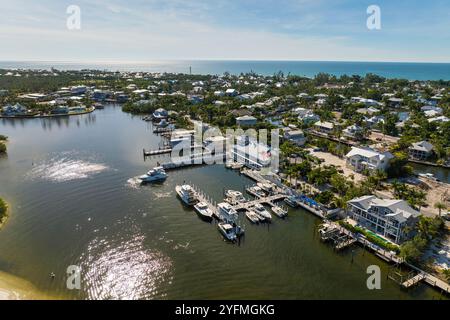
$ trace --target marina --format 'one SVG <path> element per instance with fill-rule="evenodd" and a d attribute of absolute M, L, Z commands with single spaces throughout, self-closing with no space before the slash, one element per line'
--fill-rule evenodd
<path fill-rule="evenodd" d="M 224 165 L 179 166 L 187 170 L 166 170 L 168 177 L 164 183 L 146 186 L 136 186 L 125 181 L 163 163 L 172 163 L 163 155 L 142 161 L 142 154 L 135 151 L 145 145 L 157 150 L 161 137 L 152 134 L 153 129 L 140 119 L 132 117 L 107 104 L 101 113 L 81 116 L 79 127 L 75 118 L 66 118 L 62 124 L 57 119 L 49 120 L 40 119 L 28 120 L 21 129 L 4 119 L 2 133 L 22 139 L 22 145 L 11 144 L 7 159 L 0 160 L 0 183 L 15 215 L 0 234 L 1 261 L 24 266 L 19 274 L 37 286 L 39 290 L 56 297 L 85 298 L 130 297 L 133 292 L 140 292 L 133 297 L 155 299 L 160 298 L 181 299 L 187 296 L 201 299 L 228 298 L 243 299 L 254 298 L 269 299 L 274 296 L 289 298 L 310 298 L 318 296 L 328 298 L 386 299 L 441 298 L 438 292 L 421 285 L 411 291 L 403 292 L 392 280 L 383 284 L 383 292 L 369 292 L 365 287 L 367 265 L 378 264 L 386 273 L 390 265 L 377 257 L 363 252 L 363 245 L 353 247 L 355 263 L 351 264 L 351 255 L 348 249 L 337 254 L 316 237 L 319 217 L 302 208 L 289 209 L 289 218 L 285 223 L 277 218 L 271 224 L 261 223 L 253 225 L 242 211 L 240 221 L 245 221 L 245 234 L 239 246 L 224 245 L 217 226 L 201 222 L 193 207 L 184 206 L 176 197 L 175 187 L 185 181 L 204 190 L 203 194 L 196 190 L 201 202 L 205 200 L 216 208 L 224 199 L 224 189 L 245 191 L 247 187 L 268 181 L 253 171 L 228 171 Z M 48 279 L 49 269 L 56 274 L 56 280 L 66 273 L 65 265 L 79 264 L 86 272 L 81 291 L 69 292 L 63 284 Z M 76 161 L 76 171 L 68 175 L 62 162 Z M 60 132 L 63 146 L 55 146 L 51 136 Z M 17 172 L 22 172 L 26 184 L 14 182 Z M 121 283 L 134 283 L 119 292 L 114 288 Z M 347 292 L 329 287 L 330 281 L 338 287 L 348 286 Z M 108 281 L 107 273 L 114 271 L 117 278 Z M 130 128 L 118 134 L 116 128 L 120 125 Z M 40 191 L 45 186 L 48 195 L 43 199 Z M 36 154 L 31 158 L 26 150 L 35 149 Z M 25 249 L 32 245 L 36 254 L 31 254 Z M 85 150 L 81 153 L 66 152 L 73 149 Z M 126 264 L 126 256 L 134 261 L 132 265 Z M 94 171 L 102 163 L 105 171 Z M 111 147 L 111 139 L 119 142 Z M 94 270 L 106 270 L 103 275 Z M 52 172 L 58 172 L 56 181 Z"/>

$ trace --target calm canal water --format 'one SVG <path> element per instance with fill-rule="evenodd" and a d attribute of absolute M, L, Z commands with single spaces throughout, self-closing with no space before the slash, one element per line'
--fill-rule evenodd
<path fill-rule="evenodd" d="M 315 231 L 320 220 L 301 210 L 292 210 L 286 221 L 275 220 L 271 227 L 246 225 L 247 234 L 241 245 L 232 245 L 223 241 L 215 226 L 200 221 L 193 211 L 185 209 L 175 196 L 174 187 L 186 180 L 197 184 L 217 201 L 221 200 L 224 187 L 241 190 L 250 180 L 220 166 L 208 166 L 170 172 L 168 180 L 163 185 L 139 186 L 135 179 L 163 158 L 143 161 L 142 148 L 157 147 L 160 138 L 153 135 L 150 124 L 122 112 L 119 106 L 109 106 L 90 115 L 60 119 L 0 120 L 0 133 L 9 136 L 8 156 L 0 159 L 0 194 L 12 205 L 12 216 L 4 229 L 0 231 L 0 270 L 28 280 L 44 293 L 54 297 L 93 299 L 391 299 L 440 299 L 441 295 L 424 285 L 410 291 L 403 291 L 394 283 L 386 279 L 388 265 L 360 249 L 355 249 L 355 259 L 351 264 L 351 252 L 339 254 L 320 242 Z M 369 291 L 366 286 L 366 268 L 373 264 L 380 265 L 383 272 L 381 291 Z M 71 265 L 77 265 L 82 267 L 82 288 L 78 292 L 66 289 L 66 268 Z M 52 280 L 48 275 L 53 271 L 57 277 Z"/>

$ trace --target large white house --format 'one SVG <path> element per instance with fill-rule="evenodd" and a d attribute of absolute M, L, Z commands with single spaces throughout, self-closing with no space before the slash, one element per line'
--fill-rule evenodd
<path fill-rule="evenodd" d="M 366 170 L 373 171 L 378 171 L 376 170 L 385 171 L 389 166 L 389 162 L 395 157 L 389 152 L 381 153 L 375 150 L 368 148 L 353 147 L 350 152 L 346 156 L 347 166 L 351 167 L 354 171 L 359 172 Z"/>
<path fill-rule="evenodd" d="M 359 198 L 354 199 L 348 202 L 347 215 L 354 220 L 361 226 L 372 231 L 397 244 L 400 244 L 411 237 L 413 234 L 413 228 L 421 214 L 409 206 L 405 200 L 396 200 L 380 199 L 372 195 Z"/>
<path fill-rule="evenodd" d="M 434 148 L 432 144 L 426 141 L 420 141 L 422 142 L 413 143 L 409 149 L 409 155 L 412 159 L 423 160 L 427 159 L 431 156 L 433 152 L 433 148 Z"/>
<path fill-rule="evenodd" d="M 248 136 L 238 136 L 236 139 L 236 144 L 233 145 L 232 150 L 232 157 L 234 161 L 244 164 L 247 168 L 259 170 L 263 168 L 269 167 L 271 164 L 271 148 L 265 144 L 257 142 L 256 139 Z"/>

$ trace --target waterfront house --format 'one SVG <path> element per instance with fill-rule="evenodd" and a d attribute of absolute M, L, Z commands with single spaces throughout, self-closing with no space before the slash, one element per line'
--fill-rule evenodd
<path fill-rule="evenodd" d="M 303 146 L 306 142 L 306 138 L 303 131 L 301 130 L 285 130 L 284 136 L 284 140 L 285 139 L 294 143 L 295 145 L 299 146 Z"/>
<path fill-rule="evenodd" d="M 110 97 L 111 93 L 109 92 L 97 89 L 95 89 L 92 95 L 92 100 L 93 100 L 97 102 L 103 102 L 108 98 Z"/>
<path fill-rule="evenodd" d="M 413 143 L 411 147 L 408 148 L 410 158 L 417 160 L 425 160 L 431 156 L 433 152 L 433 148 L 434 148 L 432 144 L 426 141 L 420 141 L 422 142 Z"/>
<path fill-rule="evenodd" d="M 58 105 L 60 106 L 56 106 L 51 112 L 53 114 L 60 115 L 67 114 L 69 113 L 69 109 L 68 107 L 63 105 Z"/>
<path fill-rule="evenodd" d="M 255 117 L 247 115 L 243 116 L 236 118 L 236 124 L 243 127 L 246 126 L 251 126 L 256 125 L 257 121 L 257 120 Z"/>
<path fill-rule="evenodd" d="M 359 198 L 354 199 L 348 202 L 347 211 L 347 216 L 356 221 L 360 226 L 369 230 L 396 244 L 400 244 L 409 239 L 414 235 L 413 228 L 418 220 L 420 213 L 409 206 L 405 200 L 396 200 L 380 199 L 372 195 Z"/>
<path fill-rule="evenodd" d="M 346 155 L 346 160 L 347 166 L 351 168 L 357 172 L 361 172 L 365 170 L 374 171 L 380 170 L 381 171 L 385 171 L 389 166 L 390 161 L 395 157 L 389 152 L 382 153 L 370 148 L 352 147 L 351 151 Z"/>
<path fill-rule="evenodd" d="M 14 105 L 8 105 L 2 108 L 2 114 L 5 116 L 11 116 L 26 115 L 28 111 L 27 108 L 22 105 L 18 103 Z"/>
<path fill-rule="evenodd" d="M 116 97 L 116 102 L 119 103 L 126 103 L 128 100 L 129 99 L 128 95 L 125 94 L 121 92 L 122 93 L 117 92 L 115 95 Z"/>
<path fill-rule="evenodd" d="M 334 129 L 334 124 L 330 122 L 325 122 L 319 121 L 314 124 L 314 130 L 319 133 L 327 134 L 327 135 L 332 133 Z"/>
<path fill-rule="evenodd" d="M 87 91 L 87 87 L 85 86 L 80 85 L 78 86 L 72 86 L 70 89 L 71 94 L 74 95 L 81 95 L 86 93 Z"/>
<path fill-rule="evenodd" d="M 162 108 L 158 108 L 160 109 L 155 110 L 153 114 L 153 118 L 159 120 L 164 119 L 168 117 L 168 111 Z"/>
<path fill-rule="evenodd" d="M 260 170 L 263 168 L 269 167 L 271 163 L 271 148 L 265 144 L 258 142 L 255 138 L 251 137 L 245 135 L 236 137 L 236 142 L 232 148 L 232 156 L 234 161 L 244 164 L 247 167 L 251 169 Z"/>

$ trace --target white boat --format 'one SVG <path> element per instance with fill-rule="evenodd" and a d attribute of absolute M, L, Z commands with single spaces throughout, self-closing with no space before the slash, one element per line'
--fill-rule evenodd
<path fill-rule="evenodd" d="M 226 168 L 228 169 L 232 169 L 232 167 L 234 163 L 233 161 L 227 161 L 225 165 Z"/>
<path fill-rule="evenodd" d="M 257 186 L 263 190 L 263 191 L 269 193 L 267 194 L 272 194 L 275 190 L 275 185 L 271 183 L 257 183 Z"/>
<path fill-rule="evenodd" d="M 211 222 L 213 218 L 213 213 L 212 211 L 207 204 L 203 202 L 200 202 L 193 206 L 198 215 L 201 219 L 206 221 Z"/>
<path fill-rule="evenodd" d="M 270 221 L 272 220 L 272 217 L 270 213 L 266 210 L 264 206 L 260 204 L 256 204 L 253 209 L 255 212 L 256 213 L 261 216 L 264 217 L 265 220 Z"/>
<path fill-rule="evenodd" d="M 145 183 L 149 183 L 154 182 L 163 181 L 167 179 L 167 175 L 163 167 L 156 167 L 151 170 L 145 175 L 139 177 L 140 180 Z"/>
<path fill-rule="evenodd" d="M 259 215 L 258 215 L 254 212 L 250 210 L 246 212 L 246 216 L 249 221 L 255 224 L 257 224 L 260 222 L 260 218 Z"/>
<path fill-rule="evenodd" d="M 237 236 L 235 230 L 235 228 L 230 224 L 221 222 L 221 223 L 218 224 L 218 228 L 221 234 L 223 235 L 226 240 L 234 242 L 235 240 L 236 242 Z"/>
<path fill-rule="evenodd" d="M 237 211 L 233 209 L 231 205 L 228 203 L 224 203 L 226 202 L 218 204 L 218 206 L 219 214 L 222 220 L 226 222 L 232 222 L 230 223 L 237 221 L 238 215 Z"/>
<path fill-rule="evenodd" d="M 246 189 L 246 191 L 250 194 L 257 197 L 265 197 L 266 195 L 266 194 L 260 187 L 256 186 L 253 186 Z"/>
<path fill-rule="evenodd" d="M 183 202 L 184 203 L 189 206 L 192 206 L 198 203 L 198 199 L 196 193 L 192 187 L 188 185 L 183 185 L 181 186 L 176 186 L 176 190 L 177 194 Z"/>
<path fill-rule="evenodd" d="M 241 170 L 244 166 L 243 164 L 239 163 L 235 163 L 231 165 L 231 169 L 234 170 Z"/>
<path fill-rule="evenodd" d="M 427 179 L 429 179 L 435 181 L 440 181 L 433 175 L 435 174 L 429 173 L 422 173 L 417 176 Z"/>
<path fill-rule="evenodd" d="M 281 218 L 285 218 L 287 216 L 288 212 L 287 210 L 281 207 L 277 206 L 273 206 L 272 209 L 273 213 L 278 217 Z"/>
<path fill-rule="evenodd" d="M 226 197 L 233 203 L 244 203 L 248 200 L 246 200 L 241 192 L 232 190 L 227 190 L 225 193 Z"/>

